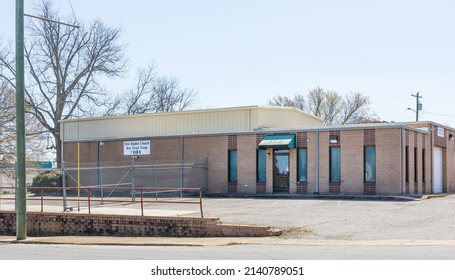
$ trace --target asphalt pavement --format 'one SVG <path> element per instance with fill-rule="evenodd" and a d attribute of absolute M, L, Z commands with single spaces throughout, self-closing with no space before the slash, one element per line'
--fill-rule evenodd
<path fill-rule="evenodd" d="M 150 245 L 216 246 L 238 244 L 285 244 L 322 245 L 326 244 L 361 245 L 391 245 L 404 244 L 409 245 L 420 244 L 453 246 L 455 238 L 455 195 L 448 196 L 383 200 L 362 200 L 331 197 L 331 199 L 267 198 L 204 198 L 203 203 L 205 217 L 219 217 L 224 224 L 234 224 L 270 226 L 283 230 L 284 234 L 280 237 L 256 238 L 181 238 L 92 236 L 28 237 L 25 242 L 32 243 L 61 244 Z M 144 210 L 157 215 L 170 216 L 199 216 L 199 211 L 196 205 L 161 204 L 157 205 L 147 204 Z M 116 214 L 140 214 L 137 204 L 124 204 L 119 205 L 111 204 L 91 207 L 93 211 Z M 15 236 L 0 236 L 0 242 L 6 243 L 15 242 Z M 46 210 L 63 211 L 60 205 L 45 205 Z M 29 209 L 39 205 L 28 205 Z M 2 211 L 8 205 L 2 204 Z"/>

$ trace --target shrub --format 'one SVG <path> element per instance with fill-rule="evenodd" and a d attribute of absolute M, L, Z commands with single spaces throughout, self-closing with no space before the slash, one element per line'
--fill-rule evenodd
<path fill-rule="evenodd" d="M 32 187 L 39 187 L 54 188 L 55 186 L 55 189 L 44 189 L 44 193 L 47 194 L 53 193 L 60 192 L 62 188 L 62 172 L 58 170 L 47 170 L 38 174 L 33 178 Z M 33 189 L 32 192 L 36 194 L 40 194 L 41 190 L 37 189 Z"/>

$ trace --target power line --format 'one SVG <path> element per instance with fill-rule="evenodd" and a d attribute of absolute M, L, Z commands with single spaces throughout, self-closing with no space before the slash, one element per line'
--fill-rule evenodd
<path fill-rule="evenodd" d="M 451 117 L 455 118 L 455 115 L 441 114 L 437 113 L 427 112 L 425 111 L 424 113 L 426 114 L 440 116 L 447 117 Z"/>
<path fill-rule="evenodd" d="M 77 22 L 77 18 L 73 8 L 71 0 L 68 0 L 70 6 L 74 17 Z"/>

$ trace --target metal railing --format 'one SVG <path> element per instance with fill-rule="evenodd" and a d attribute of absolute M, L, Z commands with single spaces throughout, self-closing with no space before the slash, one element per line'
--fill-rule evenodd
<path fill-rule="evenodd" d="M 140 204 L 140 210 L 141 216 L 144 216 L 144 205 L 149 204 L 198 204 L 201 218 L 203 218 L 202 193 L 202 188 L 158 188 L 154 187 L 153 191 L 157 193 L 168 192 L 175 192 L 196 193 L 196 197 L 195 201 L 186 201 L 179 197 L 165 198 L 156 196 L 154 197 L 145 197 L 146 194 L 150 193 L 151 188 L 136 188 L 135 192 L 140 195 L 140 200 L 132 200 L 131 197 L 119 197 L 107 199 L 105 198 L 97 198 L 93 196 L 93 192 L 100 189 L 96 187 L 67 187 L 64 189 L 68 192 L 73 190 L 84 195 L 72 196 L 59 196 L 45 195 L 45 190 L 62 191 L 62 188 L 50 187 L 28 187 L 26 192 L 32 192 L 36 194 L 32 196 L 27 196 L 27 201 L 39 201 L 40 211 L 44 213 L 45 202 L 62 202 L 64 206 L 68 202 L 75 202 L 79 211 L 81 207 L 80 203 L 85 203 L 89 214 L 92 212 L 92 207 L 117 203 L 128 203 L 129 205 Z M 0 210 L 2 210 L 2 201 L 15 201 L 15 196 L 13 195 L 3 194 L 3 189 L 11 189 L 0 187 Z M 131 191 L 131 188 L 122 188 L 116 187 L 116 190 Z M 63 211 L 69 210 L 67 209 L 73 210 L 76 206 L 68 207 Z"/>

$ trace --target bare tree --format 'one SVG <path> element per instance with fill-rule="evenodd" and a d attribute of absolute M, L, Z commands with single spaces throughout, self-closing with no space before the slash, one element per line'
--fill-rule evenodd
<path fill-rule="evenodd" d="M 347 96 L 346 96 L 343 102 L 342 110 L 340 113 L 340 123 L 345 124 L 360 123 L 366 120 L 376 118 L 375 114 L 370 112 L 369 103 L 370 105 L 370 100 L 368 96 L 365 96 L 358 92 L 354 92 Z"/>
<path fill-rule="evenodd" d="M 195 90 L 186 88 L 180 88 L 178 81 L 175 77 L 159 77 L 157 80 L 153 90 L 154 94 L 154 112 L 163 112 L 182 111 L 194 104 L 197 93 Z"/>
<path fill-rule="evenodd" d="M 0 167 L 13 166 L 16 159 L 16 109 L 15 92 L 3 81 L 0 85 L 0 154 L 2 158 L 0 162 Z M 25 119 L 26 127 L 26 137 L 27 145 L 26 153 L 28 161 L 34 161 L 41 160 L 47 152 L 46 149 L 47 139 L 47 134 L 37 120 L 33 116 L 28 114 Z"/>
<path fill-rule="evenodd" d="M 286 96 L 282 96 L 278 95 L 271 98 L 273 99 L 269 100 L 268 101 L 268 105 L 271 106 L 292 107 L 302 110 L 306 110 L 306 105 L 305 98 L 304 96 L 300 94 L 296 94 L 293 99 L 290 98 Z"/>
<path fill-rule="evenodd" d="M 5 82 L 0 83 L 0 155 L 1 159 L 0 163 L 0 167 L 4 167 L 11 163 L 15 161 L 15 104 L 14 91 L 10 90 L 7 86 Z"/>
<path fill-rule="evenodd" d="M 369 107 L 370 101 L 369 97 L 358 92 L 354 92 L 346 96 L 342 96 L 334 91 L 326 91 L 319 87 L 310 90 L 307 96 L 299 95 L 295 95 L 294 99 L 291 99 L 285 96 L 276 96 L 267 102 L 272 106 L 285 106 L 294 107 L 310 113 L 323 119 L 324 125 L 347 124 L 360 123 L 366 120 L 371 120 L 377 118 L 374 112 L 373 113 Z"/>
<path fill-rule="evenodd" d="M 136 84 L 119 97 L 114 100 L 104 115 L 124 114 L 128 115 L 135 114 L 153 113 L 177 111 L 182 111 L 188 109 L 196 103 L 197 99 L 197 90 L 186 88 L 181 88 L 178 81 L 175 77 L 162 77 L 157 74 L 156 68 L 152 63 L 145 67 L 137 70 Z"/>
<path fill-rule="evenodd" d="M 317 88 L 310 90 L 308 94 L 308 106 L 307 111 L 316 116 L 321 116 L 321 110 L 322 104 L 324 101 L 326 94 L 326 93 L 322 88 L 318 87 Z"/>
<path fill-rule="evenodd" d="M 149 64 L 146 68 L 142 68 L 138 69 L 137 74 L 137 81 L 135 87 L 127 91 L 124 95 L 124 113 L 128 115 L 135 114 L 143 114 L 149 112 L 153 109 L 153 104 L 154 88 L 157 75 L 154 64 Z"/>
<path fill-rule="evenodd" d="M 25 56 L 27 64 L 27 72 L 26 101 L 28 110 L 54 138 L 57 155 L 57 164 L 61 163 L 61 152 L 59 120 L 72 118 L 77 114 L 81 116 L 87 114 L 92 105 L 99 106 L 106 102 L 106 96 L 103 92 L 98 82 L 101 76 L 114 77 L 120 75 L 124 70 L 126 62 L 124 58 L 123 46 L 118 44 L 121 29 L 108 27 L 98 20 L 94 22 L 87 28 L 82 24 L 71 18 L 61 18 L 49 1 L 43 1 L 37 8 L 36 13 L 42 17 L 77 24 L 81 28 L 75 28 L 46 21 L 29 20 L 26 37 Z M 10 50 L 6 49 L 0 53 L 0 78 L 5 79 L 14 88 L 15 72 L 14 61 Z"/>
<path fill-rule="evenodd" d="M 324 120 L 324 124 L 328 125 L 337 124 L 338 122 L 338 118 L 341 111 L 342 111 L 343 101 L 342 97 L 335 92 L 333 91 L 327 91 L 329 92 L 325 92 L 325 95 L 323 101 L 320 105 L 320 117 Z"/>

